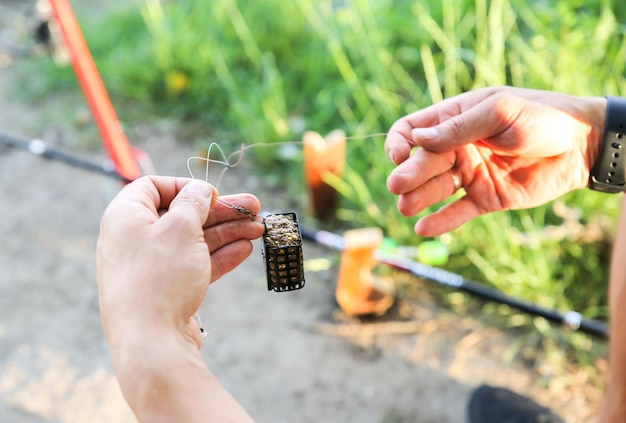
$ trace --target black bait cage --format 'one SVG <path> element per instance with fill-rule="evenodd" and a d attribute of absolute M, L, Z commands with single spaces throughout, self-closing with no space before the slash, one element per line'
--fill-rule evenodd
<path fill-rule="evenodd" d="M 290 212 L 270 215 L 264 218 L 265 230 L 263 237 L 264 255 L 266 267 L 268 290 L 273 290 L 277 292 L 285 292 L 303 288 L 305 284 L 303 265 L 303 258 L 302 237 L 298 220 L 296 213 Z M 289 224 L 281 227 L 274 227 L 273 222 L 278 219 Z"/>

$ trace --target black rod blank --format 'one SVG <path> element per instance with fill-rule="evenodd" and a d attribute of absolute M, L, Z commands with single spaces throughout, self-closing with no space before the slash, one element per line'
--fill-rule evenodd
<path fill-rule="evenodd" d="M 533 316 L 541 317 L 551 322 L 591 335 L 604 339 L 609 337 L 607 325 L 603 322 L 592 319 L 585 319 L 580 313 L 573 311 L 561 312 L 541 307 L 539 305 L 508 296 L 495 289 L 440 268 L 430 266 L 402 257 L 378 251 L 377 258 L 379 262 L 394 268 L 408 272 L 415 276 L 455 290 L 466 292 L 492 302 L 506 305 Z M 302 238 L 314 241 L 322 245 L 338 251 L 343 250 L 343 238 L 339 235 L 330 232 L 308 227 L 301 226 Z"/>
<path fill-rule="evenodd" d="M 4 133 L 0 133 L 0 143 L 10 147 L 20 149 L 41 157 L 65 163 L 75 167 L 102 174 L 125 182 L 129 182 L 122 176 L 117 171 L 112 163 L 107 160 L 100 163 L 96 163 L 79 156 L 48 145 L 43 141 L 39 139 L 25 139 Z"/>

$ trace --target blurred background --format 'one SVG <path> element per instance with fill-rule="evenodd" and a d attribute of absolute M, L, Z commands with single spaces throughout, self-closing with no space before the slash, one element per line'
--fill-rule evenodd
<path fill-rule="evenodd" d="M 266 209 L 297 210 L 303 223 L 339 233 L 352 228 L 379 227 L 392 244 L 412 248 L 434 242 L 447 253 L 433 264 L 543 307 L 577 311 L 590 318 L 606 321 L 608 258 L 614 233 L 619 197 L 578 191 L 540 208 L 483 216 L 438 239 L 422 239 L 413 233 L 414 220 L 400 216 L 384 183 L 392 167 L 383 154 L 383 135 L 399 117 L 453 95 L 485 86 L 506 85 L 560 91 L 580 96 L 626 95 L 626 4 L 618 1 L 535 0 L 351 1 L 140 0 L 136 1 L 72 2 L 86 40 L 130 141 L 149 152 L 158 173 L 187 176 L 186 159 L 204 152 L 215 141 L 227 152 L 258 143 L 276 146 L 248 150 L 241 165 L 225 174 L 220 192 L 254 191 Z M 233 283 L 218 284 L 206 304 L 207 319 L 219 322 L 204 352 L 216 373 L 223 369 L 230 387 L 259 421 L 315 421 L 428 422 L 462 421 L 464 401 L 473 386 L 485 381 L 503 384 L 555 405 L 571 421 L 587 421 L 597 408 L 606 368 L 606 344 L 601 340 L 555 327 L 543 320 L 384 270 L 380 272 L 393 277 L 398 302 L 390 313 L 371 322 L 342 316 L 333 300 L 339 256 L 316 245 L 306 245 L 308 288 L 279 298 L 263 291 L 263 264 L 258 254 L 232 275 Z M 0 378 L 0 421 L 123 421 L 129 416 L 117 391 L 98 324 L 93 258 L 99 216 L 119 186 L 105 178 L 0 147 L 0 240 Z M 0 6 L 0 130 L 37 138 L 97 160 L 103 156 L 99 139 L 72 70 L 36 44 L 34 1 L 2 0 Z M 349 138 L 343 176 L 326 181 L 340 193 L 340 205 L 331 218 L 321 222 L 306 213 L 302 150 L 290 141 L 301 141 L 306 130 L 326 134 L 340 128 Z M 383 325 L 399 320 L 417 322 L 413 332 L 398 335 Z M 242 337 L 272 346 L 257 358 L 247 346 L 233 340 Z M 283 352 L 300 357 L 291 367 L 276 359 Z M 382 324 L 375 334 L 358 329 L 362 323 Z M 350 325 L 352 334 L 333 333 L 333 325 Z M 124 410 L 102 420 L 105 410 Z M 241 284 L 241 280 L 255 280 L 252 288 Z"/>

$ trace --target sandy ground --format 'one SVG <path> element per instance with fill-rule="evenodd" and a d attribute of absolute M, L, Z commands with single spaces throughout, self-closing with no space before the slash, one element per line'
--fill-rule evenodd
<path fill-rule="evenodd" d="M 597 403 L 597 387 L 564 394 L 562 389 L 536 386 L 536 371 L 506 357 L 514 338 L 471 316 L 462 316 L 438 307 L 426 294 L 421 300 L 400 304 L 393 313 L 413 325 L 408 334 L 394 335 L 388 320 L 366 329 L 338 314 L 333 298 L 337 268 L 307 274 L 307 286 L 301 291 L 280 294 L 266 291 L 260 245 L 256 242 L 254 253 L 242 266 L 212 286 L 199 313 L 209 333 L 202 351 L 209 366 L 258 422 L 359 422 L 363 423 L 464 422 L 466 401 L 472 389 L 483 382 L 509 387 L 553 406 L 571 422 L 587 422 Z M 36 157 L 22 151 L 0 148 L 0 422 L 22 423 L 133 422 L 133 418 L 122 398 L 114 376 L 99 321 L 94 254 L 100 216 L 119 186 L 102 176 Z M 32 103 L 14 99 L 12 88 L 15 80 L 14 67 L 0 68 L 0 130 L 29 137 L 39 137 L 99 161 L 103 157 L 101 150 L 80 150 L 79 138 L 97 139 L 94 130 L 76 127 L 73 114 L 84 107 L 81 96 L 74 94 L 48 96 Z M 197 153 L 191 146 L 175 142 L 175 123 L 167 122 L 155 124 L 134 123 L 129 129 L 130 139 L 150 154 L 160 174 L 187 176 L 186 160 Z M 238 169 L 226 175 L 221 193 L 254 192 L 268 210 L 280 210 L 281 196 L 264 189 L 250 172 Z M 335 253 L 308 243 L 304 245 L 305 258 L 336 258 Z M 337 333 L 338 324 L 348 325 L 348 333 Z M 568 373 L 566 380 L 581 378 Z"/>

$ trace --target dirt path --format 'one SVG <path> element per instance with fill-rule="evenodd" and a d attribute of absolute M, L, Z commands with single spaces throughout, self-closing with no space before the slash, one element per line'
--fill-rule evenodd
<path fill-rule="evenodd" d="M 0 206 L 0 238 L 3 242 L 0 264 L 3 271 L 0 277 L 0 398 L 0 422 L 124 422 L 130 419 L 113 377 L 99 322 L 94 270 L 94 250 L 99 218 L 107 202 L 107 194 L 116 187 L 102 177 L 57 163 L 45 161 L 21 151 L 3 149 L 0 158 L 0 178 L 3 196 Z M 462 412 L 462 400 L 451 406 L 447 405 L 441 391 L 460 399 L 467 395 L 468 387 L 433 371 L 412 366 L 395 354 L 359 357 L 350 345 L 342 340 L 313 333 L 309 327 L 318 320 L 329 320 L 333 309 L 331 284 L 314 276 L 310 277 L 306 289 L 296 293 L 282 294 L 268 293 L 264 285 L 263 263 L 258 244 L 255 253 L 242 267 L 211 288 L 200 315 L 211 334 L 206 340 L 204 352 L 210 366 L 259 422 L 326 421 L 378 422 L 387 411 L 420 416 L 420 421 L 457 421 Z M 161 134 L 144 144 L 163 173 L 185 175 L 185 159 L 195 153 Z M 13 103 L 0 121 L 3 128 L 14 127 L 19 115 L 34 123 L 28 135 L 38 134 L 36 111 Z M 307 246 L 307 256 L 318 254 L 313 246 Z M 229 175 L 225 182 L 238 180 L 237 176 Z M 243 185 L 232 190 L 247 190 Z M 426 379 L 430 390 L 423 387 Z"/>
<path fill-rule="evenodd" d="M 262 258 L 258 242 L 253 257 L 210 289 L 200 314 L 209 333 L 202 351 L 210 367 L 258 422 L 359 422 L 364 423 L 463 422 L 467 397 L 474 387 L 485 381 L 532 394 L 563 412 L 569 422 L 586 421 L 596 405 L 598 390 L 564 396 L 562 392 L 536 386 L 536 372 L 504 358 L 512 338 L 474 319 L 436 308 L 429 299 L 399 307 L 396 313 L 413 322 L 408 335 L 389 335 L 389 326 L 352 326 L 339 334 L 335 324 L 347 322 L 336 312 L 333 297 L 337 268 L 307 274 L 307 286 L 299 292 L 277 294 L 266 291 Z M 99 322 L 95 280 L 94 253 L 100 215 L 118 186 L 105 178 L 18 151 L 0 147 L 0 346 L 0 422 L 119 423 L 134 421 L 118 390 Z M 41 137 L 74 150 L 80 137 L 95 139 L 94 131 L 74 126 L 73 113 L 83 107 L 81 96 L 73 93 L 42 98 L 36 104 L 15 100 L 10 91 L 16 81 L 13 67 L 0 69 L 0 130 L 31 137 Z M 133 142 L 149 152 L 160 174 L 187 175 L 186 158 L 197 154 L 190 146 L 175 142 L 175 125 L 166 122 L 153 125 L 134 123 L 129 130 Z M 248 174 L 240 171 L 226 176 L 221 193 L 251 191 L 258 195 L 266 209 L 277 210 L 281 205 Z M 334 253 L 306 243 L 305 258 L 334 258 Z M 99 160 L 101 151 L 76 151 Z"/>

